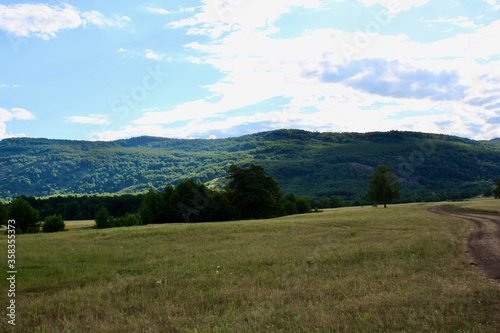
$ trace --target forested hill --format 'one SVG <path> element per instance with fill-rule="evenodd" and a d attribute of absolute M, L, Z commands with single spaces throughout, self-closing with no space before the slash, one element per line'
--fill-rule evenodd
<path fill-rule="evenodd" d="M 3 139 L 0 143 L 0 199 L 7 200 L 23 194 L 37 197 L 65 194 L 132 193 L 144 191 L 152 187 L 160 189 L 169 184 L 176 184 L 181 180 L 189 178 L 214 184 L 224 176 L 229 165 L 234 164 L 246 166 L 252 163 L 263 165 L 267 172 L 278 181 L 284 193 L 292 193 L 313 198 L 339 196 L 347 200 L 366 200 L 367 184 L 375 167 L 380 164 L 385 164 L 398 174 L 402 191 L 402 199 L 406 201 L 458 198 L 479 195 L 493 186 L 493 182 L 500 177 L 500 147 L 497 140 L 487 141 L 475 141 L 458 137 L 411 132 L 339 133 L 316 133 L 298 130 L 278 130 L 233 138 L 209 140 L 201 139 L 187 140 L 150 137 L 141 137 L 110 142 L 71 141 L 27 138 Z"/>

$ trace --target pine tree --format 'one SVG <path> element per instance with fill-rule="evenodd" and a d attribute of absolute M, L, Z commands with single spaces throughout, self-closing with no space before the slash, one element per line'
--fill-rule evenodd
<path fill-rule="evenodd" d="M 101 207 L 99 211 L 97 213 L 95 220 L 95 227 L 98 229 L 102 229 L 110 227 L 109 222 L 110 218 L 107 210 L 105 207 Z"/>

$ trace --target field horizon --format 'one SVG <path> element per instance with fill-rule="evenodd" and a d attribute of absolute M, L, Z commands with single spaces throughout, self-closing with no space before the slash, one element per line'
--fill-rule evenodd
<path fill-rule="evenodd" d="M 500 286 L 497 281 L 489 279 L 471 263 L 467 248 L 467 238 L 471 228 L 470 223 L 462 219 L 434 214 L 428 208 L 442 203 L 425 204 L 417 203 L 374 208 L 369 206 L 329 209 L 319 213 L 289 216 L 271 220 L 157 225 L 99 230 L 91 228 L 93 221 L 67 223 L 68 231 L 54 234 L 18 235 L 17 240 L 17 307 L 15 332 L 333 332 L 361 331 L 382 332 L 493 332 L 500 321 Z M 477 209 L 500 212 L 497 200 L 483 199 L 448 204 L 468 209 Z M 5 317 L 0 324 L 0 331 L 9 332 L 10 328 Z M 6 254 L 7 240 L 3 238 L 0 245 Z M 6 293 L 2 292 L 0 302 L 7 305 Z M 6 290 L 6 279 L 2 280 L 1 289 Z"/>

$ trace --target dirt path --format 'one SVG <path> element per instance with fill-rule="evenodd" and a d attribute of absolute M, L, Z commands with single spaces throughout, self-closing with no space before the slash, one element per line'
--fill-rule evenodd
<path fill-rule="evenodd" d="M 500 214 L 490 213 L 462 212 L 451 210 L 445 206 L 436 206 L 429 208 L 431 212 L 465 219 L 473 223 L 473 229 L 468 238 L 468 247 L 473 260 L 472 264 L 476 265 L 486 273 L 490 278 L 500 280 Z"/>

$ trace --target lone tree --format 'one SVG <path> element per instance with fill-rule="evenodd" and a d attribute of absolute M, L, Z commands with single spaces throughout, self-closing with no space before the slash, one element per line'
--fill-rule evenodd
<path fill-rule="evenodd" d="M 377 166 L 377 168 L 369 184 L 369 188 L 368 193 L 369 197 L 373 202 L 378 203 L 383 203 L 385 208 L 387 208 L 387 203 L 389 203 L 395 199 L 399 199 L 400 193 L 398 178 L 388 167 L 384 165 Z"/>
<path fill-rule="evenodd" d="M 493 191 L 493 192 L 495 199 L 500 199 L 500 178 L 497 180 L 496 187 Z"/>

